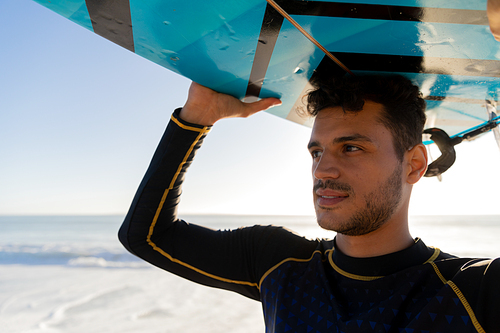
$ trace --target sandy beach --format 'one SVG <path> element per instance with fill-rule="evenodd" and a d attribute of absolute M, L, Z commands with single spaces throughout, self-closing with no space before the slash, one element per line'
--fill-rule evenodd
<path fill-rule="evenodd" d="M 236 294 L 197 285 L 155 268 L 132 269 L 128 268 L 120 269 L 93 267 L 34 266 L 16 265 L 2 265 L 0 279 L 0 330 L 7 333 L 64 332 L 152 332 L 193 332 L 264 332 L 264 327 L 259 302 L 247 299 Z"/>

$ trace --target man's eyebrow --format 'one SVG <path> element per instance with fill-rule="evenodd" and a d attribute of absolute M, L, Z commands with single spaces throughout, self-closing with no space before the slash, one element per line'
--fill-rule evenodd
<path fill-rule="evenodd" d="M 353 135 L 335 138 L 332 142 L 332 143 L 337 144 L 346 142 L 357 141 L 363 141 L 372 143 L 373 142 L 371 138 L 367 136 L 359 134 L 355 134 Z"/>
<path fill-rule="evenodd" d="M 315 147 L 319 146 L 319 143 L 316 141 L 311 141 L 310 143 L 309 141 L 307 148 L 310 149 L 313 147 Z"/>
<path fill-rule="evenodd" d="M 355 134 L 353 135 L 335 138 L 332 142 L 334 144 L 338 144 L 346 142 L 364 141 L 365 142 L 373 143 L 373 140 L 367 136 L 359 134 Z M 313 147 L 321 146 L 319 142 L 317 141 L 312 141 L 308 144 L 307 148 L 310 149 Z"/>

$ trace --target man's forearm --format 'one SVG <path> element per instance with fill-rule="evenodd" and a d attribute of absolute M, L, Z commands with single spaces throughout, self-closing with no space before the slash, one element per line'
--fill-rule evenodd
<path fill-rule="evenodd" d="M 187 123 L 178 117 L 179 108 L 174 114 L 157 148 L 147 171 L 138 189 L 131 206 L 119 233 L 120 240 L 129 251 L 147 260 L 142 252 L 149 253 L 152 246 L 154 237 L 176 220 L 177 206 L 180 200 L 181 186 L 186 172 L 196 152 L 210 128 Z"/>

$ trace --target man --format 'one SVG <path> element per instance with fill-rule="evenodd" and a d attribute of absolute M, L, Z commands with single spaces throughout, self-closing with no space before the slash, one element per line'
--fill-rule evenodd
<path fill-rule="evenodd" d="M 408 228 L 408 207 L 412 187 L 424 174 L 427 163 L 426 149 L 421 142 L 425 104 L 417 88 L 401 76 L 385 77 L 346 77 L 340 80 L 327 79 L 316 83 L 317 89 L 308 95 L 309 112 L 316 117 L 309 145 L 313 163 L 314 201 L 318 222 L 322 228 L 338 232 L 334 240 L 308 240 L 279 227 L 257 226 L 228 231 L 216 231 L 177 220 L 176 211 L 186 171 L 212 125 L 220 119 L 231 117 L 245 117 L 280 103 L 278 99 L 265 99 L 249 104 L 195 84 L 191 86 L 188 99 L 184 107 L 175 111 L 136 195 L 119 234 L 120 240 L 129 251 L 159 267 L 196 282 L 233 291 L 262 302 L 267 332 L 495 332 L 500 327 L 498 302 L 500 270 L 499 260 L 459 259 L 426 246 L 422 241 L 411 237 Z"/>

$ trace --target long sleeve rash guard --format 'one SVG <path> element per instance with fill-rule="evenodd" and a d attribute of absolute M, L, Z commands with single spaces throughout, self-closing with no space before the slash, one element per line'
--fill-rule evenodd
<path fill-rule="evenodd" d="M 210 128 L 188 123 L 180 119 L 176 109 L 137 192 L 119 233 L 119 239 L 130 252 L 163 269 L 198 283 L 233 291 L 262 302 L 266 332 L 406 332 L 410 333 L 441 332 L 500 332 L 500 260 L 456 258 L 435 248 L 428 247 L 418 238 L 409 249 L 374 258 L 352 258 L 335 249 L 335 240 L 322 239 L 309 240 L 283 228 L 272 226 L 256 226 L 230 230 L 214 230 L 179 220 L 176 213 L 181 193 L 181 186 L 188 168 Z"/>

